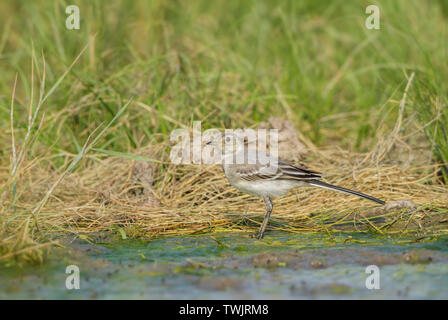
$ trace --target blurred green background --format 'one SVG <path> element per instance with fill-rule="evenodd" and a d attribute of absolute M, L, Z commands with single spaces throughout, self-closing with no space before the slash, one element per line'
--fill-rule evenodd
<path fill-rule="evenodd" d="M 447 136 L 447 41 L 448 1 L 397 0 L 383 1 L 264 1 L 255 0 L 233 1 L 224 0 L 172 1 L 57 1 L 51 0 L 29 1 L 5 1 L 0 2 L 0 144 L 3 161 L 9 159 L 11 145 L 9 125 L 11 92 L 16 71 L 18 76 L 14 124 L 18 141 L 24 137 L 27 122 L 27 110 L 31 93 L 31 61 L 34 49 L 37 63 L 35 74 L 35 93 L 39 88 L 38 75 L 42 76 L 42 55 L 46 62 L 46 89 L 50 88 L 64 72 L 87 43 L 88 48 L 44 106 L 45 117 L 31 152 L 35 155 L 44 151 L 67 155 L 78 152 L 89 134 L 101 123 L 109 121 L 131 95 L 135 99 L 121 118 L 101 140 L 98 148 L 129 152 L 156 139 L 163 140 L 171 130 L 183 125 L 188 126 L 195 120 L 203 120 L 203 127 L 233 128 L 246 127 L 274 116 L 289 118 L 303 134 L 320 146 L 335 144 L 357 151 L 368 151 L 375 143 L 380 130 L 392 129 L 397 119 L 398 106 L 409 76 L 414 71 L 415 79 L 410 89 L 405 114 L 422 126 L 433 147 L 435 158 L 444 163 L 448 159 Z M 381 11 L 381 30 L 368 30 L 365 26 L 365 8 L 372 3 L 378 5 Z M 80 6 L 81 30 L 69 30 L 65 27 L 66 7 L 72 4 Z M 64 163 L 63 157 L 52 160 L 56 167 Z"/>

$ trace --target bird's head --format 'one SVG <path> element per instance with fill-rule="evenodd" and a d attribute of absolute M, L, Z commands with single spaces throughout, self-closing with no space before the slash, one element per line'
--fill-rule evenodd
<path fill-rule="evenodd" d="M 237 134 L 231 131 L 224 132 L 216 132 L 204 137 L 203 140 L 205 146 L 210 146 L 214 147 L 223 152 L 223 154 L 234 153 L 240 150 L 244 150 L 245 143 L 244 139 Z"/>

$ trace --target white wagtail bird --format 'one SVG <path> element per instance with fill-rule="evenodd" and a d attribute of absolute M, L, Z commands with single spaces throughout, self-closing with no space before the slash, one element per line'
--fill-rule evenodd
<path fill-rule="evenodd" d="M 273 204 L 271 199 L 285 194 L 292 188 L 303 186 L 314 186 L 353 195 L 373 201 L 384 206 L 384 201 L 363 193 L 323 182 L 321 173 L 313 171 L 294 165 L 273 157 L 264 153 L 254 152 L 250 152 L 241 137 L 233 133 L 226 133 L 220 136 L 218 135 L 206 142 L 206 145 L 212 145 L 221 152 L 221 161 L 224 172 L 230 184 L 242 192 L 255 196 L 263 198 L 266 208 L 266 214 L 258 232 L 252 235 L 258 239 L 263 237 L 268 222 L 273 209 Z M 237 147 L 228 149 L 222 147 L 222 141 L 227 146 L 232 140 Z M 235 160 L 239 155 L 244 159 L 243 163 L 239 163 Z M 259 161 L 262 156 L 264 159 L 263 164 Z"/>

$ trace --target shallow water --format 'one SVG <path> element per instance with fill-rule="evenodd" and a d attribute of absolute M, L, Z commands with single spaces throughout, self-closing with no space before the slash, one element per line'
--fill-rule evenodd
<path fill-rule="evenodd" d="M 183 237 L 162 238 L 150 241 L 128 240 L 92 244 L 79 239 L 63 249 L 56 250 L 44 265 L 37 267 L 0 267 L 0 299 L 91 299 L 252 299 L 378 299 L 403 298 L 448 299 L 448 236 L 436 239 L 394 238 L 379 237 L 369 234 L 306 234 L 270 233 L 261 241 L 249 238 L 246 233 L 229 233 Z M 77 265 L 80 271 L 80 290 L 70 290 L 66 289 L 66 269 L 67 265 Z M 366 289 L 367 265 L 376 265 L 379 269 L 379 289 Z"/>

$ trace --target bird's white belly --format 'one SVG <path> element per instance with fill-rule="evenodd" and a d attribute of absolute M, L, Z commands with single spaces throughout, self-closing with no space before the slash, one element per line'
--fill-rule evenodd
<path fill-rule="evenodd" d="M 285 194 L 291 189 L 305 184 L 303 182 L 287 180 L 270 180 L 248 181 L 241 180 L 233 181 L 229 180 L 231 184 L 236 188 L 243 192 L 256 196 L 262 197 L 267 196 L 271 198 L 280 196 Z"/>

